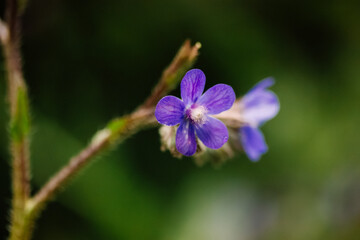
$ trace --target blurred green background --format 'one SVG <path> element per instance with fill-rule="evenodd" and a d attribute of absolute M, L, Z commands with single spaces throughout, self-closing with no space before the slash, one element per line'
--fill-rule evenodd
<path fill-rule="evenodd" d="M 142 102 L 186 37 L 202 43 L 201 54 L 195 66 L 203 70 L 207 77 L 206 88 L 220 82 L 232 85 L 237 95 L 241 96 L 254 84 L 265 77 L 274 76 L 277 84 L 271 89 L 279 96 L 281 107 L 279 115 L 263 127 L 270 150 L 258 163 L 251 163 L 244 154 L 238 155 L 217 170 L 210 165 L 198 168 L 191 159 L 176 160 L 167 152 L 161 152 L 157 129 L 142 131 L 96 161 L 74 180 L 55 202 L 51 203 L 40 219 L 35 232 L 35 240 L 89 240 L 98 239 L 197 240 L 360 239 L 360 125 L 360 2 L 348 0 L 340 1 L 191 0 L 115 1 L 30 0 L 24 19 L 23 42 L 24 72 L 30 91 L 33 123 L 32 158 L 32 180 L 35 191 L 61 166 L 87 143 L 94 132 L 102 127 L 113 117 L 128 113 Z M 1 57 L 0 72 L 0 223 L 0 238 L 5 240 L 10 198 L 9 161 L 7 131 L 8 112 L 5 102 L 4 65 Z M 172 93 L 179 96 L 179 88 Z"/>

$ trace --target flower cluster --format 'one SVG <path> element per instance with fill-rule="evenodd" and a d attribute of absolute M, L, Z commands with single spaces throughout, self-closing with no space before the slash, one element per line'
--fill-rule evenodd
<path fill-rule="evenodd" d="M 261 155 L 267 152 L 268 148 L 263 135 L 259 128 L 263 124 L 275 116 L 279 110 L 279 102 L 277 96 L 267 88 L 274 84 L 274 80 L 270 78 L 265 79 L 256 85 L 243 97 L 237 100 L 234 92 L 232 88 L 225 84 L 218 84 L 210 88 L 203 94 L 205 83 L 205 75 L 200 69 L 194 69 L 187 72 L 181 83 L 181 99 L 173 96 L 167 96 L 161 99 L 157 105 L 155 111 L 155 116 L 159 123 L 165 125 L 159 130 L 162 138 L 163 149 L 168 149 L 172 152 L 174 156 L 190 156 L 194 155 L 197 159 L 201 159 L 209 155 L 218 157 L 231 156 L 234 150 L 240 149 L 244 150 L 247 155 L 251 160 L 256 161 L 260 159 Z M 208 152 L 212 154 L 205 154 Z"/>
<path fill-rule="evenodd" d="M 181 83 L 181 94 L 182 100 L 173 96 L 166 96 L 160 100 L 156 107 L 155 114 L 157 120 L 162 124 L 169 126 L 180 124 L 176 133 L 176 148 L 182 155 L 189 156 L 195 154 L 197 147 L 196 135 L 202 141 L 204 145 L 212 149 L 218 149 L 224 145 L 228 139 L 228 132 L 226 126 L 218 119 L 211 117 L 211 115 L 218 114 L 231 108 L 235 100 L 235 94 L 232 88 L 225 84 L 218 84 L 209 89 L 203 94 L 205 83 L 205 75 L 200 69 L 194 69 L 187 72 Z"/>

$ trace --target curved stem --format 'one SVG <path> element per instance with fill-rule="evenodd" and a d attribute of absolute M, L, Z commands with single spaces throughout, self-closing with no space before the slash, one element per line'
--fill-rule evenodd
<path fill-rule="evenodd" d="M 147 126 L 157 124 L 154 114 L 155 104 L 168 92 L 174 88 L 180 80 L 184 72 L 192 66 L 196 59 L 201 44 L 198 43 L 191 47 L 190 41 L 186 40 L 169 66 L 164 72 L 159 82 L 155 87 L 152 93 L 142 106 L 130 115 L 115 119 L 108 124 L 104 129 L 97 132 L 88 146 L 77 155 L 70 159 L 69 163 L 65 166 L 46 183 L 30 201 L 29 208 L 33 211 L 37 212 L 54 196 L 59 189 L 63 186 L 86 165 L 88 164 L 90 160 L 100 152 L 106 149 L 114 142 L 120 142 L 141 129 Z"/>
<path fill-rule="evenodd" d="M 128 137 L 134 134 L 145 127 L 156 126 L 157 122 L 154 115 L 155 105 L 165 94 L 173 89 L 178 83 L 183 75 L 194 63 L 198 55 L 198 51 L 200 47 L 199 42 L 192 47 L 188 39 L 182 46 L 168 68 L 166 68 L 159 82 L 149 97 L 144 104 L 131 114 L 123 117 L 112 120 L 106 127 L 95 134 L 88 146 L 77 155 L 70 159 L 68 164 L 58 172 L 31 198 L 27 201 L 26 210 L 26 218 L 28 222 L 33 223 L 40 214 L 50 200 L 55 197 L 58 192 L 79 172 L 95 157 L 100 153 L 106 150 L 111 146 L 124 140 Z M 31 227 L 30 223 L 28 226 Z"/>
<path fill-rule="evenodd" d="M 48 181 L 39 191 L 34 197 L 29 200 L 28 210 L 37 216 L 47 202 L 53 198 L 59 190 L 75 176 L 78 172 L 82 170 L 84 166 L 88 164 L 90 160 L 108 148 L 115 141 L 118 143 L 124 140 L 144 127 L 149 125 L 156 126 L 156 121 L 153 115 L 155 110 L 151 109 L 140 109 L 128 116 L 113 120 L 107 127 L 97 132 L 88 146 L 77 155 L 71 158 L 66 166 L 65 166 Z"/>
<path fill-rule="evenodd" d="M 96 133 L 89 145 L 77 155 L 70 159 L 69 163 L 64 167 L 47 182 L 34 197 L 30 198 L 30 184 L 29 143 L 30 121 L 29 104 L 26 85 L 23 77 L 20 47 L 20 34 L 21 16 L 26 6 L 27 0 L 7 0 L 6 11 L 6 22 L 0 21 L 0 40 L 2 44 L 6 64 L 8 88 L 8 99 L 10 110 L 10 134 L 12 162 L 12 179 L 13 191 L 10 232 L 9 240 L 27 240 L 31 239 L 33 227 L 37 218 L 45 207 L 47 202 L 74 176 L 86 166 L 99 153 L 105 150 L 115 142 L 120 142 L 144 127 L 155 124 L 154 111 L 155 104 L 168 92 L 174 88 L 184 74 L 194 63 L 198 55 L 198 51 L 201 46 L 198 42 L 192 47 L 189 40 L 185 41 L 172 62 L 164 71 L 159 82 L 148 99 L 132 114 L 112 121 L 102 130 Z"/>

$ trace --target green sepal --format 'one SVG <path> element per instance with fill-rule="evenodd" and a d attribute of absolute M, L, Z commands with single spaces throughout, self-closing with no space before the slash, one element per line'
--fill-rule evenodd
<path fill-rule="evenodd" d="M 17 97 L 16 108 L 15 113 L 11 121 L 10 126 L 10 134 L 12 138 L 16 141 L 20 141 L 24 139 L 29 133 L 30 129 L 30 120 L 29 105 L 28 98 L 26 90 L 21 87 L 19 87 Z"/>

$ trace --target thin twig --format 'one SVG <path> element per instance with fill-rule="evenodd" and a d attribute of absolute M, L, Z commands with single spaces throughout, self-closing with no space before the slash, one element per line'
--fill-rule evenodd
<path fill-rule="evenodd" d="M 13 191 L 11 217 L 10 234 L 10 240 L 27 239 L 27 234 L 24 230 L 27 226 L 25 209 L 27 201 L 30 197 L 29 142 L 29 111 L 26 85 L 23 76 L 20 49 L 20 36 L 21 14 L 22 10 L 19 11 L 19 5 L 22 9 L 26 6 L 23 0 L 21 4 L 16 0 L 8 0 L 6 6 L 5 18 L 6 22 L 0 21 L 0 39 L 2 46 L 6 67 L 8 91 L 8 100 L 10 111 L 10 145 L 12 160 L 12 189 Z"/>
<path fill-rule="evenodd" d="M 195 46 L 191 46 L 188 40 L 182 46 L 174 59 L 169 66 L 164 72 L 162 77 L 151 95 L 144 104 L 131 114 L 114 120 L 109 123 L 106 128 L 97 132 L 88 146 L 77 155 L 70 159 L 69 163 L 65 166 L 48 181 L 39 191 L 34 197 L 29 200 L 27 208 L 29 213 L 36 218 L 40 213 L 50 199 L 54 198 L 60 189 L 64 187 L 69 180 L 85 167 L 97 155 L 105 150 L 115 142 L 119 143 L 143 128 L 147 126 L 156 126 L 157 122 L 154 115 L 155 105 L 161 97 L 177 85 L 183 74 L 187 70 L 194 64 L 201 44 L 195 44 Z"/>
<path fill-rule="evenodd" d="M 70 159 L 69 163 L 65 166 L 44 185 L 41 189 L 32 199 L 29 203 L 28 209 L 32 211 L 37 211 L 44 206 L 44 204 L 52 198 L 59 190 L 62 187 L 87 164 L 88 164 L 90 159 L 96 156 L 100 152 L 108 147 L 115 139 L 113 139 L 114 133 L 109 129 L 106 128 L 96 133 L 93 139 L 88 146 L 77 155 Z M 149 109 L 148 111 L 141 109 L 128 116 L 123 117 L 121 120 L 117 119 L 117 121 L 121 121 L 125 124 L 118 129 L 116 140 L 118 142 L 122 141 L 139 130 L 143 126 L 154 123 L 153 116 L 153 109 Z"/>
<path fill-rule="evenodd" d="M 199 53 L 199 49 L 201 48 L 201 44 L 198 42 L 193 46 L 191 45 L 190 40 L 186 40 L 181 47 L 171 63 L 163 72 L 159 82 L 153 90 L 152 93 L 146 100 L 142 107 L 146 108 L 154 105 L 164 96 L 170 91 L 177 86 L 177 84 L 186 71 L 192 66 L 197 57 Z"/>
<path fill-rule="evenodd" d="M 29 131 L 30 127 L 29 112 L 29 103 L 27 95 L 27 90 L 22 71 L 22 64 L 20 50 L 20 40 L 21 16 L 26 6 L 27 0 L 7 0 L 6 11 L 6 22 L 0 21 L 0 40 L 2 44 L 4 56 L 6 64 L 8 88 L 8 100 L 10 107 L 10 136 L 11 142 L 13 195 L 10 232 L 10 240 L 27 240 L 31 239 L 33 226 L 38 216 L 45 207 L 47 202 L 75 175 L 87 165 L 97 155 L 107 149 L 112 143 L 121 141 L 140 130 L 144 127 L 155 123 L 154 112 L 155 105 L 159 99 L 176 86 L 182 76 L 194 63 L 198 55 L 198 51 L 201 45 L 198 43 L 192 47 L 188 39 L 183 45 L 168 68 L 163 73 L 161 79 L 149 98 L 133 114 L 111 121 L 107 127 L 96 133 L 89 145 L 76 156 L 70 159 L 69 163 L 64 167 L 47 182 L 33 198 L 30 198 L 29 147 Z"/>

